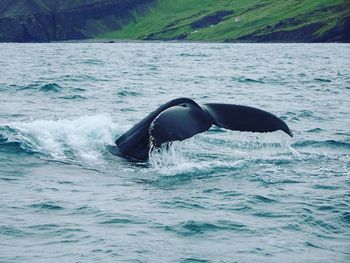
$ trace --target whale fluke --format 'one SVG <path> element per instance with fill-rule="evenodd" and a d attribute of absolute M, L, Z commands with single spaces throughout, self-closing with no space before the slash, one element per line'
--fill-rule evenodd
<path fill-rule="evenodd" d="M 244 131 L 264 133 L 267 132 L 273 132 L 279 130 L 283 131 L 292 137 L 293 135 L 291 131 L 285 122 L 276 116 L 271 113 L 255 108 L 247 106 L 227 104 L 210 103 L 203 106 L 204 110 L 210 114 L 214 121 L 214 124 L 220 127 L 236 131 Z"/>
<path fill-rule="evenodd" d="M 156 147 L 160 147 L 163 143 L 175 141 L 181 141 L 207 130 L 213 125 L 232 130 L 241 131 L 260 132 L 271 132 L 281 130 L 291 136 L 294 136 L 285 122 L 276 116 L 268 112 L 251 107 L 238 105 L 213 103 L 205 104 L 201 106 L 192 100 L 187 98 L 179 98 L 166 103 L 150 114 L 123 135 L 116 140 L 117 150 L 118 154 L 131 159 L 144 161 L 147 160 L 151 146 Z"/>
<path fill-rule="evenodd" d="M 185 139 L 189 138 L 197 134 L 205 131 L 209 129 L 212 125 L 213 121 L 209 114 L 204 111 L 200 107 L 196 105 L 192 105 L 182 104 L 183 105 L 176 106 L 169 108 L 158 115 L 151 124 L 149 132 L 152 145 L 158 147 L 162 144 L 166 142 L 177 141 L 181 141 Z"/>

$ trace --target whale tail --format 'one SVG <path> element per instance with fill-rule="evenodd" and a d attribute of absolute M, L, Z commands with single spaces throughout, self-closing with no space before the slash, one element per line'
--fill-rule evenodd
<path fill-rule="evenodd" d="M 149 156 L 149 151 L 152 147 L 160 147 L 163 143 L 175 141 L 181 141 L 207 130 L 213 125 L 236 131 L 265 132 L 271 132 L 281 130 L 292 137 L 292 133 L 284 121 L 271 113 L 258 109 L 252 107 L 228 104 L 220 104 L 214 103 L 199 105 L 191 99 L 185 98 L 178 98 L 167 103 L 161 106 L 147 116 L 128 131 L 116 140 L 117 150 L 115 154 L 137 160 L 147 160 Z"/>
<path fill-rule="evenodd" d="M 180 141 L 191 137 L 207 130 L 213 125 L 236 131 L 241 131 L 258 132 L 262 133 L 267 132 L 273 132 L 279 130 L 283 131 L 292 137 L 292 132 L 283 120 L 268 112 L 255 108 L 246 106 L 227 104 L 220 104 L 212 103 L 210 104 L 205 104 L 201 107 L 193 104 L 183 104 L 171 107 L 163 111 L 155 118 L 151 124 L 149 132 L 150 136 L 150 140 L 153 146 L 158 147 L 165 142 Z"/>
<path fill-rule="evenodd" d="M 209 129 L 213 124 L 213 120 L 209 114 L 202 109 L 199 105 L 195 104 L 180 104 L 180 105 L 171 107 L 165 110 L 156 117 L 153 121 L 150 126 L 149 132 L 150 136 L 150 141 L 153 146 L 158 147 L 162 144 L 166 142 L 179 141 L 189 138 L 197 134 L 205 131 Z"/>
<path fill-rule="evenodd" d="M 291 131 L 285 122 L 276 116 L 271 113 L 255 108 L 247 106 L 228 104 L 209 103 L 211 104 L 204 104 L 203 109 L 211 116 L 214 121 L 214 124 L 220 127 L 236 131 L 244 131 L 265 133 L 266 132 L 272 132 L 276 131 L 281 130 L 288 134 L 289 136 L 294 137 Z"/>

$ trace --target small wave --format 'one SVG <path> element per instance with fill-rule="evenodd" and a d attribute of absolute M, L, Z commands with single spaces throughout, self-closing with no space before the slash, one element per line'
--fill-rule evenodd
<path fill-rule="evenodd" d="M 208 55 L 204 53 L 191 53 L 183 52 L 181 53 L 177 56 L 184 57 L 202 57 L 200 58 L 204 57 L 208 57 Z"/>
<path fill-rule="evenodd" d="M 259 203 L 273 203 L 277 202 L 276 200 L 271 198 L 259 195 L 255 195 L 254 197 L 253 195 L 253 199 Z"/>
<path fill-rule="evenodd" d="M 317 184 L 312 187 L 315 189 L 330 190 L 336 190 L 340 188 L 339 186 L 329 185 L 323 185 Z"/>
<path fill-rule="evenodd" d="M 162 204 L 163 207 L 172 208 L 180 208 L 194 209 L 206 209 L 206 207 L 200 204 L 193 201 L 185 200 L 187 201 L 175 200 L 171 200 L 167 201 L 164 201 Z"/>
<path fill-rule="evenodd" d="M 21 91 L 30 90 L 40 91 L 46 93 L 60 93 L 67 89 L 63 87 L 56 83 L 51 83 L 43 84 L 42 82 L 38 81 L 37 81 L 32 84 L 25 86 L 14 86 L 17 87 L 17 91 Z M 87 90 L 83 88 L 70 88 L 69 90 L 73 92 L 84 92 Z M 80 95 L 72 95 L 70 96 L 74 99 L 75 96 L 77 96 L 76 98 L 80 97 L 80 96 L 84 99 L 86 99 L 82 96 Z M 68 98 L 69 96 L 64 96 Z"/>
<path fill-rule="evenodd" d="M 315 128 L 313 129 L 307 130 L 308 133 L 320 133 L 324 131 L 323 129 L 319 128 Z"/>
<path fill-rule="evenodd" d="M 117 225 L 122 224 L 136 224 L 140 223 L 133 220 L 124 218 L 115 218 L 113 219 L 107 220 L 100 223 L 101 224 L 109 224 L 114 225 L 119 224 Z"/>
<path fill-rule="evenodd" d="M 70 100 L 86 100 L 87 98 L 81 95 L 70 95 L 61 97 L 59 98 Z"/>
<path fill-rule="evenodd" d="M 21 148 L 21 144 L 18 142 L 10 142 L 6 140 L 7 141 L 4 141 L 0 140 L 0 151 L 5 150 L 7 152 L 18 153 L 22 152 L 26 152 Z"/>
<path fill-rule="evenodd" d="M 90 215 L 97 214 L 101 211 L 99 209 L 87 206 L 79 206 L 81 207 L 77 207 L 72 214 L 81 215 Z M 59 182 L 62 184 L 71 184 L 71 182 Z"/>
<path fill-rule="evenodd" d="M 84 64 L 93 65 L 101 65 L 105 63 L 101 60 L 97 59 L 87 59 L 81 62 Z"/>
<path fill-rule="evenodd" d="M 315 111 L 307 110 L 299 110 L 301 111 L 293 112 L 288 112 L 282 116 L 282 119 L 289 121 L 299 121 L 303 119 L 320 121 L 324 121 L 327 120 L 328 117 L 324 115 L 321 115 L 318 111 L 318 113 L 313 112 Z"/>
<path fill-rule="evenodd" d="M 83 88 L 82 88 L 75 88 L 72 90 L 79 92 L 83 92 L 87 90 Z"/>
<path fill-rule="evenodd" d="M 186 258 L 181 260 L 181 263 L 209 263 L 212 261 L 208 260 L 202 259 L 191 257 L 190 258 Z"/>
<path fill-rule="evenodd" d="M 24 150 L 21 148 L 21 144 L 17 139 L 16 141 L 16 136 L 18 136 L 18 131 L 15 129 L 11 128 L 7 126 L 2 126 L 4 127 L 0 127 L 0 150 L 6 150 L 6 152 L 10 152 L 8 151 L 19 153 L 17 152 L 21 152 Z"/>
<path fill-rule="evenodd" d="M 91 82 L 100 81 L 107 82 L 111 80 L 108 78 L 103 78 L 98 75 L 88 74 L 69 74 L 67 75 L 62 75 L 61 77 L 57 77 L 57 79 L 59 79 L 62 81 L 71 81 L 75 82 L 88 81 L 93 81 Z"/>
<path fill-rule="evenodd" d="M 37 225 L 32 225 L 28 227 L 30 229 L 42 231 L 53 230 L 59 229 L 61 226 L 57 224 L 39 224 Z"/>
<path fill-rule="evenodd" d="M 343 131 L 341 132 L 334 133 L 337 135 L 345 136 L 350 137 L 350 132 Z"/>
<path fill-rule="evenodd" d="M 0 235 L 3 235 L 11 237 L 23 237 L 30 236 L 31 234 L 31 233 L 23 231 L 15 227 L 11 226 L 0 226 Z"/>
<path fill-rule="evenodd" d="M 333 81 L 332 80 L 323 78 L 314 78 L 314 81 L 321 82 L 325 82 L 329 83 Z"/>
<path fill-rule="evenodd" d="M 350 212 L 344 212 L 341 217 L 341 218 L 346 224 L 350 225 Z"/>
<path fill-rule="evenodd" d="M 179 224 L 173 227 L 171 226 L 167 226 L 166 225 L 165 230 L 174 232 L 182 236 L 188 236 L 201 235 L 205 234 L 209 232 L 220 231 L 228 231 L 241 232 L 246 230 L 247 228 L 245 225 L 238 223 L 222 220 L 220 220 L 216 222 L 210 223 L 212 222 L 203 222 L 191 220 Z"/>
<path fill-rule="evenodd" d="M 21 91 L 28 90 L 38 90 L 44 92 L 61 92 L 63 89 L 63 87 L 62 87 L 56 83 L 50 83 L 42 85 L 43 84 L 38 82 L 27 86 L 26 86 L 18 88 L 17 90 Z"/>
<path fill-rule="evenodd" d="M 34 90 L 37 90 L 40 86 L 41 88 L 42 82 L 36 81 L 35 82 L 29 85 L 24 86 L 20 85 L 13 85 L 12 87 L 16 88 L 17 91 Z"/>
<path fill-rule="evenodd" d="M 254 79 L 246 77 L 232 77 L 231 80 L 236 82 L 245 83 L 257 83 L 262 84 L 265 82 L 259 79 Z"/>
<path fill-rule="evenodd" d="M 30 207 L 35 208 L 42 210 L 63 210 L 64 208 L 52 202 L 43 202 L 41 203 L 37 203 L 30 205 Z"/>
<path fill-rule="evenodd" d="M 276 212 L 258 211 L 260 212 L 256 212 L 252 214 L 257 217 L 272 218 L 270 219 L 275 218 L 287 218 L 291 217 L 291 215 L 285 214 L 280 213 Z"/>
<path fill-rule="evenodd" d="M 197 56 L 195 54 L 185 53 L 180 53 L 179 56 L 182 57 L 190 57 Z"/>
<path fill-rule="evenodd" d="M 304 147 L 308 147 L 312 146 L 313 147 L 317 147 L 321 148 L 322 147 L 339 148 L 350 149 L 350 144 L 349 142 L 333 140 L 325 140 L 321 141 L 309 140 L 303 140 L 305 141 L 300 141 L 293 144 L 293 147 L 301 148 Z"/>
<path fill-rule="evenodd" d="M 45 92 L 60 92 L 64 89 L 61 86 L 55 83 L 48 83 L 50 84 L 46 84 L 40 87 L 39 90 Z"/>
<path fill-rule="evenodd" d="M 130 91 L 125 90 L 117 92 L 117 96 L 121 97 L 138 96 L 142 94 L 139 93 L 134 91 Z"/>
<path fill-rule="evenodd" d="M 314 112 L 313 114 L 313 111 L 309 110 L 302 110 L 298 112 L 297 111 L 297 116 L 303 118 L 307 118 L 313 116 Z"/>

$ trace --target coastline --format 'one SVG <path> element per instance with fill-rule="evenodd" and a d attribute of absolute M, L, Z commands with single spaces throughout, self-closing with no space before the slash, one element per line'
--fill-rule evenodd
<path fill-rule="evenodd" d="M 169 43 L 190 44 L 204 44 L 202 43 L 209 44 L 350 44 L 350 42 L 321 42 L 299 41 L 244 41 L 240 40 L 234 41 L 222 41 L 200 40 L 168 40 L 163 39 L 155 40 L 148 40 L 126 39 L 97 39 L 91 38 L 89 39 L 69 40 L 53 41 L 23 42 L 0 42 L 0 44 L 8 43 L 23 44 L 38 44 L 42 43 L 44 44 L 53 43 L 57 44 L 58 43 L 97 43 L 105 44 L 124 43 Z"/>

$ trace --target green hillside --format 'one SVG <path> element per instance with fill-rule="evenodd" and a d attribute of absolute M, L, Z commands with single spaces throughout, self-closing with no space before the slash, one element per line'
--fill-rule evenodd
<path fill-rule="evenodd" d="M 228 0 L 0 0 L 0 42 L 42 42 L 68 40 L 97 39 L 169 40 L 208 41 L 230 42 L 237 41 L 266 42 L 350 42 L 350 0 L 344 0 Z"/>
<path fill-rule="evenodd" d="M 287 0 L 283 1 L 275 0 L 244 0 L 239 1 L 219 0 L 156 0 L 157 3 L 146 16 L 135 14 L 135 20 L 125 25 L 119 30 L 103 35 L 104 38 L 127 39 L 178 39 L 216 41 L 233 41 L 237 40 L 266 41 L 343 41 L 349 41 L 350 15 L 350 1 L 346 0 Z"/>

